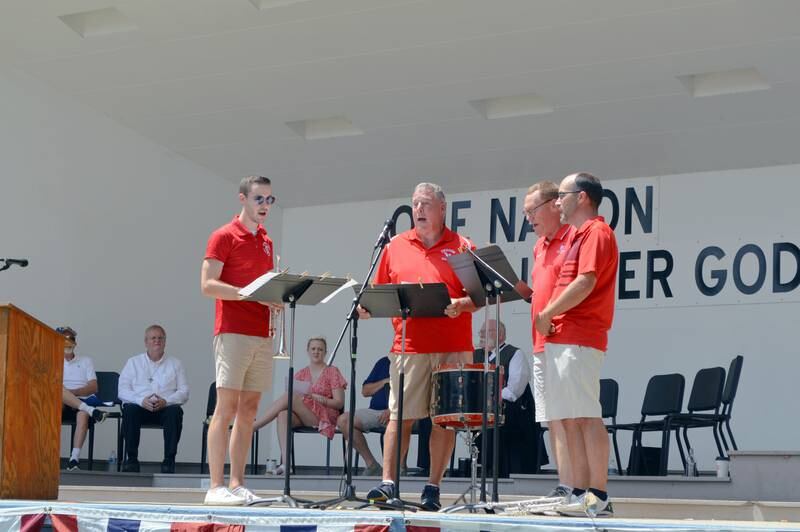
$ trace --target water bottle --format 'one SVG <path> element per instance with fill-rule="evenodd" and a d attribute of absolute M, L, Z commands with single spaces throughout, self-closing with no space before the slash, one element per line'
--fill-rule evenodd
<path fill-rule="evenodd" d="M 696 463 L 694 455 L 693 449 L 689 448 L 688 451 L 688 457 L 686 467 L 685 476 L 699 476 L 699 474 Z"/>
<path fill-rule="evenodd" d="M 111 472 L 116 472 L 117 456 L 116 451 L 112 450 L 109 456 L 108 461 L 108 471 Z"/>

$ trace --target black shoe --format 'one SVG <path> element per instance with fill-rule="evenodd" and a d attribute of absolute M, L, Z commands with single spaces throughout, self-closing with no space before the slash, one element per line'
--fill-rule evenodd
<path fill-rule="evenodd" d="M 70 459 L 67 466 L 66 470 L 69 471 L 73 471 L 80 470 L 78 460 L 72 459 Z"/>
<path fill-rule="evenodd" d="M 138 459 L 129 459 L 123 463 L 121 470 L 122 472 L 131 473 L 140 473 L 140 465 Z"/>
<path fill-rule="evenodd" d="M 440 491 L 439 487 L 429 484 L 425 484 L 421 497 L 421 504 L 423 509 L 428 511 L 435 512 L 441 509 L 440 496 Z"/>
<path fill-rule="evenodd" d="M 390 499 L 394 498 L 394 483 L 383 482 L 376 487 L 371 489 L 366 495 L 366 499 L 372 502 L 384 502 Z"/>
<path fill-rule="evenodd" d="M 175 463 L 174 459 L 169 459 L 165 460 L 161 463 L 161 474 L 175 474 Z"/>
<path fill-rule="evenodd" d="M 105 420 L 107 416 L 107 412 L 103 411 L 100 410 L 95 408 L 92 413 L 91 415 L 92 419 L 95 423 L 101 423 Z"/>

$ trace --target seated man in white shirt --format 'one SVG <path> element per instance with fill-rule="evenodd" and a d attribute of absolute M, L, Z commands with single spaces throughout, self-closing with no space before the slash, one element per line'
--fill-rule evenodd
<path fill-rule="evenodd" d="M 94 395 L 97 391 L 97 380 L 92 359 L 84 356 L 79 356 L 75 353 L 76 341 L 76 332 L 70 327 L 60 327 L 55 330 L 65 337 L 62 397 L 62 419 L 68 419 L 75 418 L 75 430 L 70 457 L 67 468 L 68 471 L 78 470 L 81 449 L 86 439 L 90 418 L 96 423 L 102 422 L 106 418 L 106 413 L 94 407 L 100 405 L 99 399 Z"/>
<path fill-rule="evenodd" d="M 146 352 L 130 358 L 126 363 L 120 375 L 118 396 L 123 403 L 123 435 L 125 443 L 125 459 L 122 466 L 122 472 L 139 472 L 138 451 L 142 424 L 157 423 L 163 425 L 164 445 L 164 459 L 161 465 L 161 473 L 174 473 L 177 447 L 181 435 L 183 412 L 181 405 L 188 400 L 189 390 L 184 367 L 179 360 L 165 354 L 166 336 L 165 330 L 159 325 L 150 325 L 145 332 L 145 340 Z"/>
<path fill-rule="evenodd" d="M 541 453 L 540 466 L 548 463 L 546 452 L 543 442 L 541 427 L 535 420 L 534 400 L 530 386 L 531 370 L 527 358 L 521 350 L 514 346 L 505 342 L 506 336 L 505 324 L 499 322 L 499 343 L 497 339 L 496 320 L 488 320 L 488 331 L 482 326 L 480 332 L 480 348 L 474 352 L 474 363 L 483 363 L 485 350 L 489 350 L 489 363 L 498 363 L 496 354 L 499 350 L 499 363 L 504 368 L 505 384 L 501 391 L 505 421 L 500 430 L 499 441 L 499 477 L 508 477 L 510 473 L 536 473 L 537 455 Z M 487 470 L 492 471 L 492 458 L 493 438 L 491 429 L 487 435 L 489 439 L 487 447 Z"/>

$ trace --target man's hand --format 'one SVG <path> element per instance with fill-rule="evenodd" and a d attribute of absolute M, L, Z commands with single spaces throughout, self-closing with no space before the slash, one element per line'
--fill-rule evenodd
<path fill-rule="evenodd" d="M 141 407 L 150 412 L 154 412 L 155 411 L 154 406 L 154 404 L 152 400 L 152 396 L 149 396 L 142 401 L 141 406 Z"/>
<path fill-rule="evenodd" d="M 447 316 L 451 318 L 455 318 L 463 312 L 464 308 L 463 298 L 459 298 L 457 299 L 451 298 L 451 304 L 446 307 L 444 313 Z"/>
<path fill-rule="evenodd" d="M 539 333 L 545 336 L 549 336 L 555 332 L 555 327 L 552 322 L 552 318 L 548 314 L 543 311 L 539 313 L 535 316 L 535 327 Z"/>
<path fill-rule="evenodd" d="M 387 409 L 383 411 L 382 411 L 379 418 L 379 423 L 384 426 L 386 426 L 389 420 L 390 414 L 389 410 Z"/>
<path fill-rule="evenodd" d="M 365 320 L 371 318 L 371 314 L 359 304 L 356 309 L 359 317 L 359 319 Z"/>
<path fill-rule="evenodd" d="M 166 400 L 158 396 L 154 395 L 153 398 L 154 398 L 153 405 L 153 411 L 155 412 L 160 410 L 166 407 L 168 405 L 167 404 Z"/>

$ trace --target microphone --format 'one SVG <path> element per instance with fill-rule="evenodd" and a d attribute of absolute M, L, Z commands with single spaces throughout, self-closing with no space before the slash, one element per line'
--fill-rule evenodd
<path fill-rule="evenodd" d="M 390 218 L 386 220 L 382 229 L 378 236 L 378 238 L 374 247 L 376 249 L 386 244 L 389 240 L 391 231 L 394 227 L 394 220 Z"/>
<path fill-rule="evenodd" d="M 29 263 L 30 262 L 26 259 L 10 259 L 6 258 L 8 259 L 2 259 L 8 266 L 15 265 L 19 266 L 20 267 L 27 267 Z"/>

